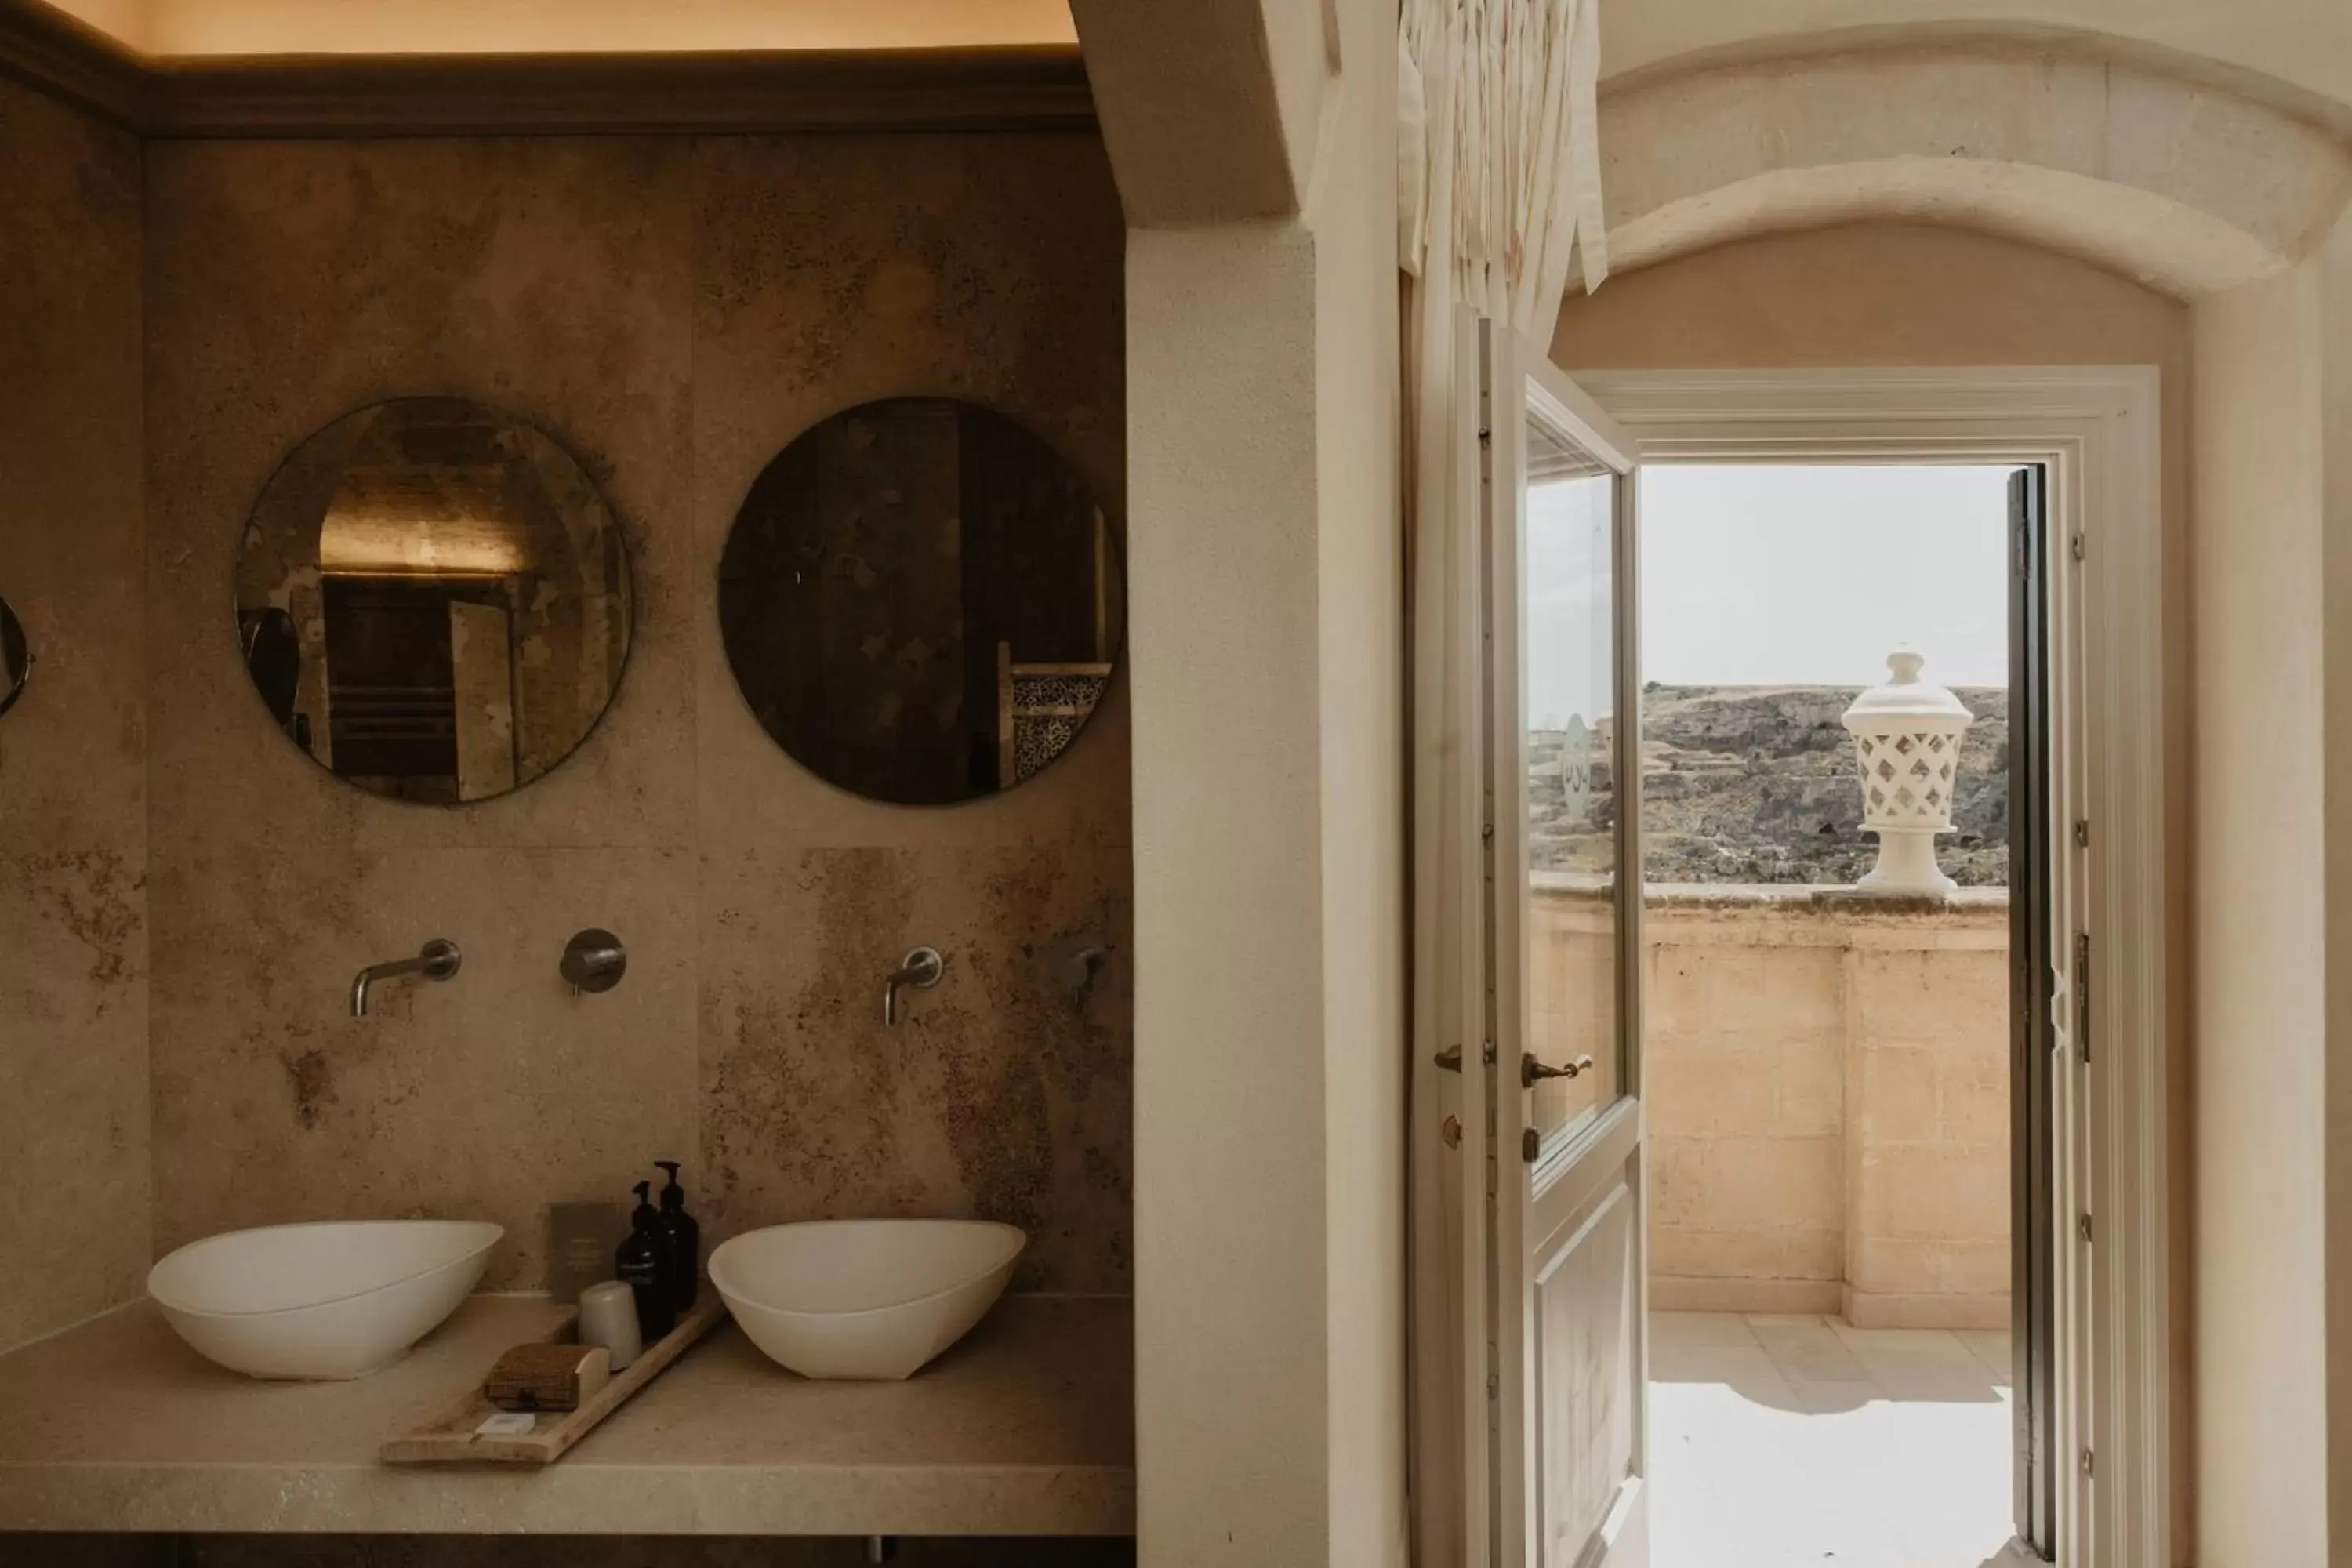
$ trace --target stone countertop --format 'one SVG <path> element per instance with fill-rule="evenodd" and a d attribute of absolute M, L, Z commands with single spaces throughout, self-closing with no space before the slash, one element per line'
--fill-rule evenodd
<path fill-rule="evenodd" d="M 963 1342 L 907 1383 L 821 1383 L 800 1379 L 763 1358 L 731 1323 L 723 1323 L 555 1464 L 540 1470 L 379 1465 L 377 1445 L 454 1404 L 508 1345 L 538 1337 L 557 1310 L 542 1298 L 477 1296 L 394 1367 L 350 1384 L 254 1382 L 202 1361 L 144 1301 L 0 1358 L 0 1531 L 58 1531 L 412 1533 L 1116 1535 L 1133 1533 L 1132 1305 L 1121 1298 L 1009 1297 Z"/>

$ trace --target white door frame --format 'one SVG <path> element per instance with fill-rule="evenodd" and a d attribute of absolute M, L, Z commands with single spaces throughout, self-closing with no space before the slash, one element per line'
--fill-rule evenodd
<path fill-rule="evenodd" d="M 2068 1023 L 2053 1112 L 2065 1142 L 2057 1165 L 2057 1552 L 2063 1568 L 2169 1568 L 2171 1558 L 2170 1302 L 2167 1065 L 2164 626 L 2158 374 L 2154 366 L 1576 373 L 1578 381 L 1636 440 L 1645 462 L 2002 461 L 2050 465 L 2053 822 L 2089 825 L 2053 848 L 2053 930 L 2065 944 L 2090 934 L 2091 1062 L 2074 1038 L 2077 977 L 2069 973 L 2053 1015 Z M 2095 1216 L 2090 1242 L 2077 1230 L 2080 1216 Z"/>

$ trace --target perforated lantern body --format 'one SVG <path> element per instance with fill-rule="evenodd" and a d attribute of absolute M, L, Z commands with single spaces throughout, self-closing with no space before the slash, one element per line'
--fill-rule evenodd
<path fill-rule="evenodd" d="M 1920 681 L 1924 660 L 1917 653 L 1901 649 L 1888 657 L 1889 681 L 1863 693 L 1843 716 L 1843 724 L 1855 738 L 1864 809 L 1863 826 L 1881 838 L 1878 862 L 1858 885 L 1862 890 L 1896 895 L 1943 895 L 1957 886 L 1936 864 L 1935 835 L 1950 830 L 1961 739 L 1974 717 L 1949 689 Z"/>

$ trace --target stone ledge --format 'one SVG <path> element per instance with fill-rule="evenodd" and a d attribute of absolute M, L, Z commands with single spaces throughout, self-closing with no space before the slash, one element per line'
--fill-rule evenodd
<path fill-rule="evenodd" d="M 557 1311 L 544 1298 L 476 1296 L 396 1365 L 349 1384 L 260 1383 L 213 1367 L 179 1342 L 150 1302 L 130 1306 L 0 1360 L 0 1531 L 840 1535 L 1122 1535 L 1133 1531 L 1132 1314 L 1127 1299 L 1013 1296 L 929 1368 L 904 1383 L 819 1383 L 800 1379 L 766 1361 L 731 1323 L 719 1327 L 556 1463 L 542 1469 L 380 1465 L 377 1446 L 448 1406 L 507 1346 L 542 1335 Z"/>
<path fill-rule="evenodd" d="M 1977 922 L 2005 919 L 2010 902 L 2006 888 L 1964 887 L 1947 896 L 1870 894 L 1848 885 L 1718 883 L 1649 883 L 1644 888 L 1644 908 L 1650 910 L 1741 913 L 1770 911 L 1886 922 L 1948 921 L 1958 920 Z M 1536 871 L 1529 874 L 1533 891 L 1547 901 L 1602 902 L 1613 895 L 1608 879 L 1584 873 Z"/>

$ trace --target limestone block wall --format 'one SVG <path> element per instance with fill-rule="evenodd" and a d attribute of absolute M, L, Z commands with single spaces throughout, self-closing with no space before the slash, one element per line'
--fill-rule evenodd
<path fill-rule="evenodd" d="M 1947 906 L 1889 904 L 1822 888 L 1652 887 L 1645 911 L 1644 1087 L 1652 1157 L 1650 1261 L 1653 1306 L 1668 1310 L 1839 1312 L 1864 1326 L 1999 1327 L 2010 1321 L 2007 909 L 2004 892 L 1972 889 Z M 1590 918 L 1593 895 L 1562 886 L 1538 887 L 1531 949 L 1538 980 L 1576 945 L 1602 941 Z"/>

